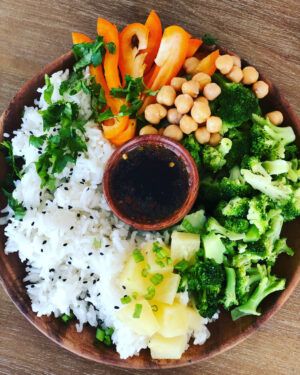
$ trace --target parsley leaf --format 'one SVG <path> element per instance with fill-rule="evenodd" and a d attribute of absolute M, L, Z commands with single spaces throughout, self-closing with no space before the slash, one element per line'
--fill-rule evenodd
<path fill-rule="evenodd" d="M 9 141 L 5 140 L 0 143 L 1 148 L 6 150 L 7 154 L 5 157 L 6 160 L 12 170 L 14 175 L 18 177 L 20 180 L 21 176 L 20 170 L 17 165 L 16 159 L 13 153 L 12 143 Z"/>
<path fill-rule="evenodd" d="M 207 45 L 208 45 L 208 46 L 217 44 L 218 40 L 211 35 L 212 34 L 206 33 L 202 38 L 203 42 Z"/>
<path fill-rule="evenodd" d="M 54 86 L 51 84 L 49 76 L 46 73 L 45 77 L 45 81 L 46 87 L 43 94 L 44 94 L 44 99 L 48 105 L 52 103 L 52 95 L 54 90 Z"/>
<path fill-rule="evenodd" d="M 46 139 L 46 135 L 38 136 L 30 135 L 29 142 L 32 145 L 37 148 L 41 147 Z"/>
<path fill-rule="evenodd" d="M 107 50 L 108 48 L 109 53 L 114 54 L 116 50 L 116 46 L 115 43 L 111 42 L 110 42 L 106 44 Z"/>
<path fill-rule="evenodd" d="M 110 108 L 108 109 L 103 112 L 98 114 L 97 119 L 98 122 L 102 122 L 104 121 L 115 117 L 111 109 Z"/>
<path fill-rule="evenodd" d="M 7 198 L 8 204 L 13 211 L 14 211 L 14 215 L 17 220 L 18 220 L 22 219 L 25 215 L 26 211 L 25 207 L 16 199 L 12 196 L 12 193 L 8 192 L 6 189 L 2 188 L 2 190 L 6 198 Z"/>

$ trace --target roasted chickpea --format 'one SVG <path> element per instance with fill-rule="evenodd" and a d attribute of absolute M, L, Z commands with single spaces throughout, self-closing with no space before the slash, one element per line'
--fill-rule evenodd
<path fill-rule="evenodd" d="M 167 119 L 170 124 L 179 124 L 180 120 L 182 116 L 183 115 L 179 113 L 176 108 L 172 108 L 168 110 L 167 115 Z"/>
<path fill-rule="evenodd" d="M 158 93 L 156 97 L 157 102 L 163 105 L 169 106 L 173 105 L 176 97 L 176 92 L 174 88 L 172 86 L 166 85 L 167 86 L 162 86 Z"/>
<path fill-rule="evenodd" d="M 218 70 L 223 74 L 228 74 L 231 70 L 233 66 L 234 61 L 231 55 L 225 54 L 226 55 L 222 55 L 217 58 L 215 64 Z"/>
<path fill-rule="evenodd" d="M 206 122 L 206 126 L 207 130 L 211 133 L 217 133 L 221 131 L 222 125 L 222 120 L 220 117 L 214 116 L 212 116 L 208 118 Z"/>
<path fill-rule="evenodd" d="M 192 77 L 192 81 L 195 81 L 199 83 L 199 86 L 200 90 L 203 90 L 204 86 L 209 83 L 211 82 L 211 78 L 208 74 L 201 72 L 199 72 Z"/>
<path fill-rule="evenodd" d="M 187 58 L 184 63 L 184 66 L 183 66 L 185 70 L 188 74 L 192 74 L 196 72 L 199 62 L 199 60 L 195 57 L 189 57 L 191 58 Z"/>
<path fill-rule="evenodd" d="M 178 141 L 182 140 L 183 136 L 183 133 L 179 126 L 172 124 L 168 126 L 164 129 L 163 135 L 167 137 L 171 138 L 177 141 Z"/>
<path fill-rule="evenodd" d="M 278 126 L 276 125 L 281 125 L 283 122 L 283 114 L 279 111 L 274 111 L 266 114 L 266 117 L 270 120 L 272 124 Z"/>
<path fill-rule="evenodd" d="M 195 131 L 198 127 L 198 125 L 191 116 L 187 115 L 184 115 L 180 121 L 180 128 L 184 134 L 189 134 Z"/>
<path fill-rule="evenodd" d="M 253 67 L 251 66 L 247 66 L 242 70 L 243 74 L 243 81 L 242 79 L 243 84 L 248 85 L 255 83 L 258 79 L 259 78 L 259 74 L 257 70 Z"/>
<path fill-rule="evenodd" d="M 255 82 L 252 87 L 252 89 L 258 99 L 261 99 L 265 97 L 269 92 L 269 85 L 265 82 L 260 80 L 260 81 Z"/>
<path fill-rule="evenodd" d="M 205 144 L 209 142 L 211 135 L 205 126 L 198 128 L 195 132 L 195 137 L 197 141 L 201 144 Z"/>
<path fill-rule="evenodd" d="M 182 88 L 182 92 L 183 94 L 187 94 L 194 98 L 198 97 L 200 86 L 198 82 L 194 80 L 191 80 L 184 83 L 183 82 Z"/>
<path fill-rule="evenodd" d="M 144 126 L 144 127 L 140 129 L 139 135 L 143 135 L 156 134 L 158 133 L 158 130 L 154 127 L 151 125 L 148 125 Z"/>
<path fill-rule="evenodd" d="M 148 122 L 152 124 L 157 124 L 167 115 L 167 111 L 161 104 L 155 103 L 157 104 L 152 104 L 148 105 L 145 109 L 145 117 Z"/>
<path fill-rule="evenodd" d="M 201 102 L 195 102 L 191 110 L 191 115 L 194 120 L 199 124 L 200 124 L 204 122 L 210 117 L 211 113 L 209 105 L 206 104 Z"/>
<path fill-rule="evenodd" d="M 238 67 L 241 68 L 241 61 L 240 57 L 236 55 L 232 55 L 233 61 L 233 65 Z"/>
<path fill-rule="evenodd" d="M 215 146 L 219 144 L 222 138 L 220 134 L 218 133 L 212 133 L 210 137 L 209 143 L 211 146 Z"/>
<path fill-rule="evenodd" d="M 184 114 L 189 112 L 193 105 L 193 100 L 191 96 L 187 94 L 182 94 L 178 96 L 177 96 L 175 100 L 175 105 L 177 109 L 177 110 L 180 114 Z"/>
<path fill-rule="evenodd" d="M 183 84 L 184 83 L 187 81 L 186 78 L 180 77 L 173 77 L 171 81 L 171 85 L 176 91 L 180 91 Z"/>
<path fill-rule="evenodd" d="M 232 81 L 236 83 L 238 83 L 242 81 L 243 77 L 243 72 L 240 67 L 235 66 L 234 65 L 232 69 L 226 76 L 227 78 Z"/>
<path fill-rule="evenodd" d="M 203 90 L 203 95 L 210 101 L 214 100 L 215 99 L 219 96 L 221 92 L 221 88 L 215 83 L 210 83 L 206 85 Z"/>
<path fill-rule="evenodd" d="M 197 98 L 196 98 L 194 102 L 201 102 L 207 105 L 209 105 L 209 103 L 207 99 L 208 98 L 203 97 L 205 96 L 201 96 Z"/>

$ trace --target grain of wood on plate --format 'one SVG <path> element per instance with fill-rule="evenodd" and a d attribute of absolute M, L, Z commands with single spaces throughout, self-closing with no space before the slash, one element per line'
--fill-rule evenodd
<path fill-rule="evenodd" d="M 138 20 L 143 21 L 148 10 L 153 7 L 158 10 L 166 26 L 171 22 L 185 25 L 192 33 L 201 34 L 207 31 L 218 37 L 221 43 L 256 65 L 262 71 L 281 89 L 299 115 L 300 94 L 296 83 L 300 73 L 299 59 L 300 3 L 296 0 L 272 0 L 268 2 L 238 1 L 196 1 L 160 1 L 114 1 L 101 3 L 94 1 L 58 1 L 51 0 L 38 2 L 31 0 L 2 0 L 0 4 L 0 80 L 1 84 L 0 97 L 0 111 L 4 109 L 11 98 L 24 81 L 32 76 L 46 64 L 69 49 L 70 43 L 70 30 L 78 30 L 92 34 L 95 27 L 95 20 L 98 15 L 109 18 L 121 25 Z M 295 374 L 300 365 L 299 338 L 299 286 L 295 293 L 281 311 L 252 337 L 242 344 L 228 352 L 200 365 L 182 369 L 182 374 L 192 374 L 200 372 L 204 374 L 272 374 Z M 103 367 L 77 358 L 56 346 L 41 335 L 22 318 L 1 289 L 0 294 L 0 374 L 66 374 L 70 371 L 74 374 L 105 374 L 134 373 L 130 370 L 119 370 Z M 173 374 L 176 370 L 170 370 L 165 373 Z"/>

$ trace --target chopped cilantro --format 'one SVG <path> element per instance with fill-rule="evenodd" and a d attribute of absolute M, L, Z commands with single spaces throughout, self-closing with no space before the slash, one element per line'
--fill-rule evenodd
<path fill-rule="evenodd" d="M 46 135 L 40 136 L 38 136 L 30 135 L 29 139 L 29 143 L 35 147 L 38 148 L 42 146 L 46 139 Z"/>
<path fill-rule="evenodd" d="M 2 189 L 3 193 L 7 199 L 8 204 L 13 211 L 14 211 L 14 215 L 17 220 L 18 220 L 22 219 L 25 215 L 26 211 L 25 207 L 16 199 L 11 195 L 13 194 L 9 192 L 3 188 Z"/>
<path fill-rule="evenodd" d="M 46 73 L 45 77 L 45 81 L 46 87 L 44 91 L 44 100 L 45 100 L 47 104 L 52 104 L 52 95 L 54 90 L 54 86 L 51 83 L 49 76 Z"/>

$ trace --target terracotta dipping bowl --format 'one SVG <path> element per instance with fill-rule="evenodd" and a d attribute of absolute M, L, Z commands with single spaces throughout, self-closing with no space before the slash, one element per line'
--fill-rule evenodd
<path fill-rule="evenodd" d="M 119 219 L 135 228 L 139 230 L 149 230 L 147 231 L 161 230 L 172 226 L 180 221 L 191 209 L 197 197 L 199 186 L 199 176 L 196 164 L 186 149 L 179 143 L 166 137 L 158 135 L 146 135 L 137 137 L 126 143 L 115 151 L 107 162 L 103 179 L 103 188 L 105 197 L 112 211 Z M 129 162 L 123 159 L 124 155 L 130 154 L 133 150 L 141 150 L 146 147 L 154 152 L 157 148 L 170 150 L 182 163 L 188 178 L 188 187 L 185 193 L 185 199 L 179 207 L 160 220 L 151 221 L 146 215 L 151 213 L 144 212 L 143 218 L 137 220 L 123 210 L 114 198 L 114 195 L 111 187 L 112 177 L 118 164 Z M 121 185 L 118 189 L 122 189 Z"/>

